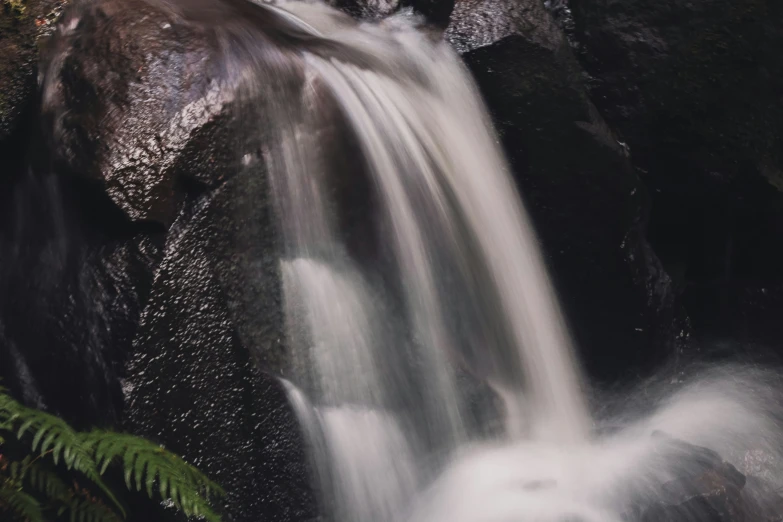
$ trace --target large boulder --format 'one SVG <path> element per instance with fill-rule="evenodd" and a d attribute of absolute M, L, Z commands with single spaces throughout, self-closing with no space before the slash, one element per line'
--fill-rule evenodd
<path fill-rule="evenodd" d="M 783 155 L 783 66 L 778 58 L 783 50 L 783 4 L 775 0 L 706 0 L 695 2 L 672 0 L 570 0 L 581 61 L 590 75 L 591 96 L 602 114 L 630 149 L 635 166 L 651 190 L 653 202 L 649 238 L 681 292 L 696 331 L 703 340 L 729 340 L 732 352 L 737 350 L 737 342 L 774 345 L 782 333 L 780 321 L 783 278 L 783 192 Z"/>
<path fill-rule="evenodd" d="M 206 52 L 204 43 L 185 46 L 181 40 L 193 36 L 183 30 L 165 46 L 165 17 L 145 3 L 82 3 L 70 7 L 51 38 L 41 45 L 41 89 L 38 112 L 0 148 L 5 165 L 11 166 L 11 176 L 3 178 L 0 211 L 0 324 L 0 374 L 15 394 L 80 426 L 117 423 L 124 405 L 119 381 L 160 256 L 167 228 L 187 194 L 226 174 L 210 166 L 223 149 L 217 133 L 204 137 L 221 105 L 212 86 L 208 62 L 197 69 Z M 39 2 L 29 2 L 22 14 L 33 16 Z M 142 46 L 136 38 L 146 31 L 149 36 Z M 34 18 L 31 23 L 45 25 L 46 19 Z M 230 170 L 229 161 L 216 162 Z M 181 154 L 189 146 L 186 160 Z"/>
<path fill-rule="evenodd" d="M 111 212 L 134 230 L 159 232 L 158 255 L 144 274 L 147 291 L 126 342 L 112 344 L 127 366 L 109 377 L 124 390 L 124 427 L 162 443 L 205 470 L 229 491 L 226 513 L 232 520 L 302 520 L 312 515 L 307 473 L 297 424 L 277 377 L 284 338 L 276 234 L 261 156 L 263 102 L 246 86 L 246 67 L 260 67 L 261 60 L 287 67 L 277 51 L 281 43 L 275 30 L 282 22 L 254 4 L 245 1 L 161 3 L 136 0 L 81 2 L 67 12 L 47 50 L 42 87 L 43 142 L 52 157 L 47 167 L 75 186 L 90 186 L 103 197 Z M 83 228 L 101 227 L 99 212 Z M 297 89 L 295 70 L 288 88 Z M 105 317 L 114 318 L 118 311 L 106 309 Z M 269 90 L 283 88 L 269 80 Z M 272 71 L 268 78 L 284 77 Z"/>
<path fill-rule="evenodd" d="M 445 36 L 460 50 L 484 97 L 513 168 L 523 197 L 540 238 L 545 256 L 584 361 L 592 377 L 612 382 L 648 370 L 675 353 L 687 329 L 686 321 L 676 303 L 672 283 L 645 239 L 649 200 L 647 191 L 629 160 L 627 150 L 594 107 L 588 95 L 582 71 L 565 36 L 539 1 L 458 0 Z"/>
<path fill-rule="evenodd" d="M 652 483 L 632 511 L 633 515 L 629 518 L 643 522 L 682 522 L 694 520 L 708 520 L 718 522 L 733 522 L 748 520 L 748 507 L 743 496 L 743 490 L 746 484 L 746 477 L 730 464 L 723 461 L 720 455 L 709 449 L 696 446 L 659 434 L 653 434 L 658 440 L 658 446 L 655 450 L 659 457 L 669 462 L 669 473 L 673 478 L 662 483 Z"/>
<path fill-rule="evenodd" d="M 270 232 L 269 199 L 262 172 L 249 172 L 186 205 L 169 232 L 165 251 L 134 345 L 125 388 L 127 392 L 127 424 L 134 432 L 160 441 L 200 467 L 227 489 L 229 519 L 239 521 L 301 521 L 314 517 L 314 505 L 297 421 L 287 402 L 285 391 L 274 375 L 261 373 L 262 368 L 274 373 L 275 356 L 283 350 L 284 329 L 274 232 Z"/>
<path fill-rule="evenodd" d="M 212 41 L 216 36 L 200 26 L 183 23 L 177 15 L 152 2 L 138 1 L 82 3 L 66 12 L 45 54 L 42 101 L 45 138 L 54 154 L 54 166 L 58 172 L 86 178 L 100 184 L 108 195 L 130 220 L 157 222 L 166 227 L 171 224 L 186 193 L 197 185 L 213 186 L 232 173 L 235 167 L 233 142 L 228 142 L 228 107 L 235 90 L 227 88 L 226 67 Z"/>

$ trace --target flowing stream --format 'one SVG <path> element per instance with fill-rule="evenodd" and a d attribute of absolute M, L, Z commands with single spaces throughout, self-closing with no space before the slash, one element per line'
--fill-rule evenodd
<path fill-rule="evenodd" d="M 656 431 L 714 449 L 741 467 L 751 449 L 779 470 L 779 421 L 769 403 L 775 386 L 752 386 L 762 381 L 760 374 L 740 370 L 706 375 L 653 405 L 648 416 L 633 418 L 633 401 L 612 419 L 623 427 L 609 435 L 595 435 L 605 420 L 589 413 L 582 376 L 533 232 L 477 90 L 459 58 L 447 44 L 425 31 L 414 16 L 403 12 L 378 24 L 358 24 L 320 4 L 292 2 L 264 7 L 282 16 L 305 34 L 334 45 L 300 52 L 304 88 L 269 105 L 274 129 L 265 153 L 282 232 L 285 255 L 280 259 L 290 352 L 285 382 L 310 446 L 315 481 L 325 519 L 337 522 L 419 521 L 423 522 L 621 520 L 639 499 L 661 494 L 658 486 L 691 469 L 686 449 Z M 373 255 L 358 254 L 354 248 L 356 229 L 379 243 Z M 345 186 L 367 188 L 347 203 L 339 194 Z M 346 205 L 360 205 L 366 215 L 346 219 Z M 712 520 L 697 512 L 691 520 Z"/>

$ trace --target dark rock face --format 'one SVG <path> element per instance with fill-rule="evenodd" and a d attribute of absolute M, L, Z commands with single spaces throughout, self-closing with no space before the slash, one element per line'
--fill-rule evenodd
<path fill-rule="evenodd" d="M 115 423 L 122 408 L 122 398 L 117 381 L 151 283 L 153 268 L 159 258 L 162 234 L 153 228 L 134 226 L 125 219 L 102 193 L 90 185 L 48 175 L 29 174 L 19 180 L 2 212 L 4 226 L 0 228 L 0 374 L 11 390 L 31 403 L 62 415 L 78 426 Z"/>
<path fill-rule="evenodd" d="M 551 50 L 559 48 L 563 41 L 563 36 L 554 25 L 550 16 L 540 2 L 526 0 L 518 2 L 506 0 L 457 0 L 445 34 L 446 39 L 461 53 L 498 42 L 505 37 L 513 35 L 520 35 L 532 42 Z"/>
<path fill-rule="evenodd" d="M 672 284 L 645 239 L 646 214 L 649 206 L 646 190 L 632 167 L 626 151 L 589 100 L 579 67 L 566 40 L 539 2 L 464 2 L 458 2 L 447 35 L 458 48 L 471 49 L 463 55 L 483 94 L 518 179 L 520 189 L 540 237 L 553 278 L 589 372 L 596 378 L 612 381 L 641 372 L 674 353 L 681 336 L 686 330 L 685 320 L 676 306 Z M 501 35 L 495 42 L 471 39 L 465 35 L 492 36 L 482 28 L 486 23 Z M 509 26 L 494 22 L 498 14 Z"/>
<path fill-rule="evenodd" d="M 166 248 L 139 331 L 126 385 L 128 405 L 128 426 L 138 433 L 166 443 L 167 447 L 189 458 L 227 489 L 230 520 L 300 521 L 313 517 L 313 506 L 298 427 L 278 380 L 261 374 L 247 347 L 260 348 L 256 353 L 273 354 L 283 336 L 279 286 L 273 234 L 257 228 L 271 222 L 265 188 L 258 185 L 264 174 L 256 172 L 233 179 L 226 185 L 186 205 L 169 232 Z M 261 297 L 252 326 L 238 296 L 257 291 Z M 244 218 L 253 234 L 254 244 L 244 243 L 241 236 L 248 231 L 237 224 Z"/>
<path fill-rule="evenodd" d="M 283 336 L 274 220 L 270 215 L 264 171 L 259 171 L 259 142 L 245 143 L 242 136 L 258 137 L 259 113 L 237 109 L 239 99 L 258 105 L 260 100 L 247 100 L 240 85 L 243 69 L 257 55 L 287 65 L 272 52 L 284 43 L 259 41 L 259 48 L 243 48 L 240 34 L 263 34 L 254 24 L 270 24 L 263 33 L 274 40 L 279 21 L 260 18 L 265 11 L 242 1 L 228 0 L 210 12 L 209 5 L 156 3 L 133 1 L 82 2 L 68 9 L 47 48 L 42 69 L 41 130 L 33 129 L 19 143 L 31 140 L 32 153 L 9 185 L 17 192 L 6 196 L 13 204 L 2 207 L 0 269 L 0 371 L 18 397 L 62 415 L 80 426 L 123 423 L 126 428 L 159 441 L 200 466 L 229 490 L 227 513 L 232 520 L 304 520 L 313 514 L 298 428 L 278 382 L 258 369 L 274 372 Z M 253 132 L 238 132 L 238 126 L 253 125 Z"/>
<path fill-rule="evenodd" d="M 297 425 L 279 383 L 259 369 L 275 374 L 283 337 L 275 225 L 271 212 L 264 172 L 260 170 L 259 111 L 248 109 L 263 104 L 263 100 L 248 99 L 243 86 L 244 68 L 258 66 L 257 60 L 288 67 L 276 50 L 284 44 L 280 20 L 263 17 L 269 12 L 242 1 L 170 4 L 132 0 L 79 3 L 65 14 L 47 53 L 42 100 L 44 142 L 53 153 L 52 168 L 69 180 L 97 187 L 117 215 L 132 228 L 159 230 L 161 240 L 155 263 L 149 267 L 147 292 L 126 343 L 113 345 L 128 361 L 126 371 L 107 376 L 117 385 L 117 376 L 124 376 L 125 427 L 160 442 L 201 467 L 230 491 L 226 511 L 232 520 L 302 520 L 311 516 L 313 508 Z"/>
<path fill-rule="evenodd" d="M 167 226 L 172 222 L 182 199 L 183 185 L 189 183 L 213 184 L 223 179 L 234 164 L 225 160 L 233 156 L 222 139 L 198 141 L 198 135 L 217 125 L 232 92 L 217 83 L 226 76 L 211 50 L 209 36 L 177 21 L 175 16 L 148 3 L 138 2 L 100 2 L 69 11 L 62 21 L 47 57 L 42 109 L 58 169 L 99 181 L 113 201 L 133 221 L 155 221 Z"/>
<path fill-rule="evenodd" d="M 402 5 L 410 7 L 416 12 L 421 13 L 429 23 L 441 27 L 446 27 L 450 20 L 450 16 L 455 6 L 455 0 L 402 0 Z"/>
<path fill-rule="evenodd" d="M 783 5 L 773 0 L 709 1 L 696 2 L 660 1 L 571 0 L 581 61 L 591 76 L 591 96 L 603 115 L 630 147 L 633 160 L 653 196 L 649 239 L 680 290 L 698 336 L 706 341 L 728 340 L 734 351 L 744 343 L 774 346 L 782 333 L 779 321 L 771 320 L 783 312 L 781 305 L 783 197 L 781 190 L 783 135 L 783 70 L 778 56 L 783 49 Z"/>
<path fill-rule="evenodd" d="M 65 2 L 64 0 L 5 0 L 0 5 L 0 142 L 4 141 L 16 128 L 22 115 L 29 106 L 36 86 L 36 67 L 38 58 L 37 39 L 43 34 L 47 33 Z"/>

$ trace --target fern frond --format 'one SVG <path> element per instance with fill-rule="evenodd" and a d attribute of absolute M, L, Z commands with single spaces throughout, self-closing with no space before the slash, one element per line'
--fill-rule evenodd
<path fill-rule="evenodd" d="M 67 512 L 71 520 L 82 522 L 123 522 L 121 518 L 112 510 L 98 500 L 90 497 L 86 491 L 78 492 L 68 485 L 53 471 L 45 466 L 39 459 L 28 456 L 20 462 L 12 462 L 8 466 L 9 475 L 13 481 L 21 486 L 25 484 L 29 485 L 28 491 L 32 489 L 45 497 L 49 506 L 57 509 L 59 516 Z"/>
<path fill-rule="evenodd" d="M 81 473 L 94 483 L 101 491 L 115 506 L 124 518 L 126 512 L 113 493 L 103 482 L 92 454 L 84 445 L 82 437 L 66 423 L 57 417 L 44 412 L 25 407 L 6 394 L 0 393 L 0 423 L 6 424 L 11 423 L 18 427 L 15 437 L 21 441 L 25 440 L 24 435 L 32 432 L 31 450 L 44 456 L 52 446 L 52 458 L 58 462 L 62 450 L 64 464 L 70 470 L 75 470 Z"/>
<path fill-rule="evenodd" d="M 5 444 L 5 439 L 3 435 L 4 432 L 9 433 L 13 433 L 13 422 L 5 419 L 0 416 L 0 445 Z"/>
<path fill-rule="evenodd" d="M 96 430 L 87 435 L 86 444 L 94 450 L 96 463 L 100 470 L 105 470 L 111 462 L 122 462 L 127 487 L 139 491 L 144 489 L 149 497 L 153 498 L 153 487 L 156 481 L 161 499 L 170 500 L 187 516 L 200 516 L 215 522 L 220 519 L 209 507 L 209 498 L 224 495 L 224 490 L 201 472 L 176 455 L 148 440 L 130 435 Z"/>
<path fill-rule="evenodd" d="M 11 513 L 20 519 L 29 522 L 44 522 L 41 506 L 35 498 L 22 490 L 18 485 L 11 481 L 0 481 L 0 510 L 5 510 Z"/>
<path fill-rule="evenodd" d="M 18 483 L 27 483 L 33 490 L 42 494 L 49 500 L 61 501 L 70 496 L 72 492 L 68 485 L 52 470 L 47 468 L 39 459 L 28 456 L 19 462 L 12 462 L 9 467 L 10 477 Z"/>
<path fill-rule="evenodd" d="M 103 482 L 102 475 L 113 462 L 123 468 L 125 481 L 129 490 L 145 491 L 153 499 L 156 488 L 162 500 L 170 502 L 188 517 L 195 516 L 211 522 L 220 522 L 220 517 L 210 507 L 210 500 L 225 495 L 222 489 L 198 470 L 176 455 L 145 439 L 131 435 L 98 430 L 86 434 L 77 432 L 61 419 L 47 413 L 25 407 L 13 399 L 0 386 L 0 445 L 4 444 L 3 436 L 29 445 L 32 453 L 19 462 L 12 462 L 0 455 L 0 508 L 17 514 L 27 522 L 42 522 L 41 507 L 36 498 L 26 491 L 32 490 L 40 498 L 47 501 L 46 507 L 57 510 L 58 517 L 67 513 L 73 522 L 121 522 L 126 516 L 125 511 L 110 489 Z M 46 465 L 49 456 L 56 466 L 61 462 L 69 472 L 77 471 L 102 492 L 101 498 L 95 498 L 88 489 L 81 488 L 74 482 L 73 488 L 65 483 L 57 472 Z M 102 502 L 102 498 L 109 500 L 116 511 Z"/>
<path fill-rule="evenodd" d="M 73 493 L 64 504 L 64 509 L 59 510 L 61 514 L 69 510 L 69 521 L 74 522 L 122 522 L 124 518 L 119 517 L 115 512 L 105 505 L 88 498 L 81 498 Z"/>

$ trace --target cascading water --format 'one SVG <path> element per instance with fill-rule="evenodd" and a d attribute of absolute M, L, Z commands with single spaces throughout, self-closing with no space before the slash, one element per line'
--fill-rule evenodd
<path fill-rule="evenodd" d="M 622 520 L 640 498 L 656 498 L 662 484 L 691 468 L 682 446 L 651 433 L 658 431 L 718 450 L 727 459 L 741 459 L 742 443 L 779 462 L 779 426 L 766 397 L 735 371 L 730 388 L 713 376 L 687 387 L 644 420 L 621 419 L 622 431 L 596 438 L 571 345 L 532 232 L 476 90 L 455 53 L 447 45 L 417 28 L 416 18 L 403 13 L 375 25 L 355 23 L 320 4 L 291 2 L 267 7 L 320 44 L 298 50 L 304 87 L 268 104 L 273 129 L 265 153 L 285 244 L 281 267 L 291 356 L 285 379 L 311 449 L 316 480 L 326 517 L 339 522 L 542 520 Z M 335 185 L 365 182 L 369 227 L 382 244 L 375 258 L 366 259 L 352 252 L 338 216 L 344 213 Z M 504 432 L 488 447 L 475 414 L 483 381 L 503 405 Z M 688 520 L 711 520 L 698 513 Z"/>

